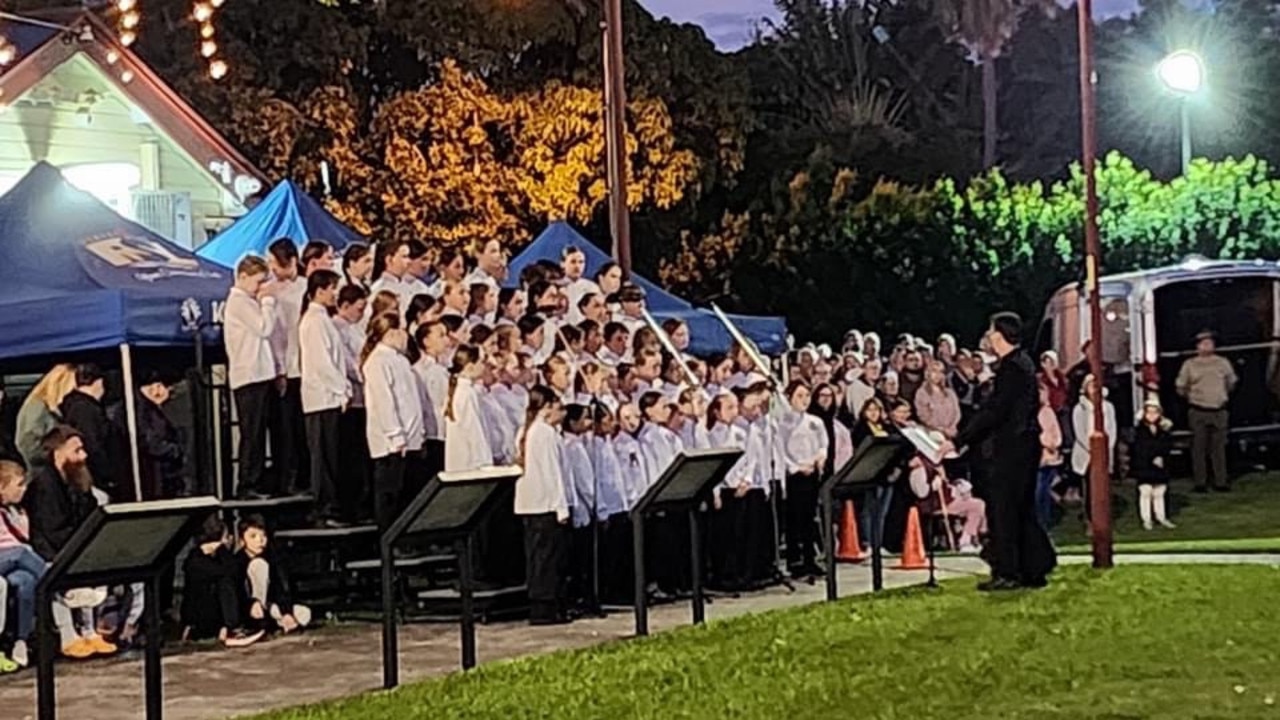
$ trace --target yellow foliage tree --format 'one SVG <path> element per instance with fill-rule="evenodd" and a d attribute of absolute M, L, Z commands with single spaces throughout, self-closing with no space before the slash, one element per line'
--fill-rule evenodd
<path fill-rule="evenodd" d="M 332 191 L 325 204 L 339 219 L 373 238 L 413 238 L 441 245 L 467 244 L 496 237 L 511 246 L 519 246 L 552 220 L 589 223 L 607 201 L 603 97 L 597 90 L 554 82 L 532 91 L 504 97 L 453 61 L 440 64 L 436 81 L 416 90 L 397 93 L 379 104 L 366 124 L 347 91 L 337 87 L 319 87 L 297 106 L 267 97 L 255 98 L 236 114 L 237 138 L 254 149 L 271 177 L 292 177 L 311 190 L 320 187 L 320 161 L 329 163 Z M 698 160 L 692 151 L 677 146 L 669 112 L 661 99 L 639 98 L 630 103 L 626 147 L 630 171 L 627 202 L 633 210 L 648 206 L 667 209 L 681 201 L 698 173 Z"/>

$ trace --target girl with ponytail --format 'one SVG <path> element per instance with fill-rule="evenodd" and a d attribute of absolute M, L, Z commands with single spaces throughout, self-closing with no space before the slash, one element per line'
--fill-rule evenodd
<path fill-rule="evenodd" d="M 481 354 L 477 347 L 461 344 L 454 353 L 450 374 L 448 393 L 445 405 L 445 471 L 468 471 L 492 465 L 495 457 L 483 426 L 483 417 L 475 383 L 484 371 Z"/>
<path fill-rule="evenodd" d="M 525 424 L 517 443 L 519 459 L 525 471 L 515 486 L 514 511 L 523 521 L 527 585 L 531 606 L 530 625 L 550 625 L 568 622 L 565 612 L 562 571 L 568 549 L 567 524 L 571 513 L 563 481 L 562 440 L 557 428 L 564 414 L 554 392 L 545 386 L 535 386 L 530 390 Z"/>
<path fill-rule="evenodd" d="M 403 496 L 407 478 L 419 462 L 425 438 L 424 417 L 418 380 L 404 354 L 408 339 L 396 315 L 377 315 L 370 321 L 369 334 L 361 359 L 365 382 L 365 397 L 367 417 L 366 437 L 373 462 L 374 513 L 380 529 L 385 530 L 403 508 Z"/>

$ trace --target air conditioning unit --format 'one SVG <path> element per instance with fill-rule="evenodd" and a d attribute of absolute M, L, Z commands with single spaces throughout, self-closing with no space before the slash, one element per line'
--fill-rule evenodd
<path fill-rule="evenodd" d="M 132 192 L 132 219 L 152 231 L 187 249 L 193 249 L 193 222 L 191 198 L 189 193 L 138 190 Z"/>

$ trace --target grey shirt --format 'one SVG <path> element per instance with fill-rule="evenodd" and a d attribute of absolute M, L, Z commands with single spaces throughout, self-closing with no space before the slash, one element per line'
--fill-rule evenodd
<path fill-rule="evenodd" d="M 1237 377 L 1230 362 L 1221 355 L 1193 356 L 1182 365 L 1176 381 L 1177 392 L 1193 407 L 1206 410 L 1225 409 L 1237 381 Z"/>

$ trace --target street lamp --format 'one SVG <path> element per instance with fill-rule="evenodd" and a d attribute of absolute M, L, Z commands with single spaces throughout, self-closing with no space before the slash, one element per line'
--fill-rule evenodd
<path fill-rule="evenodd" d="M 1156 65 L 1156 75 L 1167 90 L 1180 98 L 1182 173 L 1186 176 L 1191 160 L 1191 145 L 1189 107 L 1189 98 L 1200 91 L 1204 85 L 1205 69 L 1203 61 L 1196 53 L 1186 50 L 1179 50 L 1168 55 Z"/>

